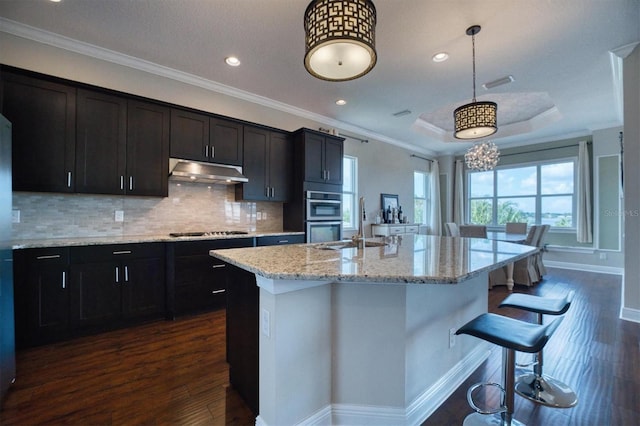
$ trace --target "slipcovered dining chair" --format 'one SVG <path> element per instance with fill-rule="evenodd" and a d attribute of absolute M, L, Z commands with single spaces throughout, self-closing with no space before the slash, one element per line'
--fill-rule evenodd
<path fill-rule="evenodd" d="M 449 223 L 445 223 L 445 227 L 447 232 L 447 236 L 455 237 L 459 237 L 460 235 L 459 229 L 456 223 L 450 222 Z"/>
<path fill-rule="evenodd" d="M 519 260 L 514 263 L 513 272 L 513 277 L 514 283 L 528 286 L 532 286 L 540 280 L 536 267 L 536 258 L 537 252 L 531 255 Z M 490 272 L 489 277 L 489 289 L 496 285 L 504 285 L 507 281 L 507 268 L 506 266 Z M 534 225 L 530 228 L 524 243 L 526 245 L 532 246 L 536 247 L 542 231 L 542 226 Z"/>
<path fill-rule="evenodd" d="M 536 240 L 536 245 L 539 249 L 535 256 L 535 265 L 537 274 L 540 280 L 547 272 L 542 259 L 544 248 L 544 242 L 546 235 L 550 228 L 550 225 L 542 225 L 541 228 L 540 234 L 537 241 Z"/>
<path fill-rule="evenodd" d="M 505 228 L 506 233 L 513 234 L 526 234 L 527 232 L 527 223 L 525 222 L 510 222 L 506 223 Z"/>
<path fill-rule="evenodd" d="M 487 238 L 487 230 L 485 225 L 461 225 L 459 228 L 459 232 L 461 237 Z"/>

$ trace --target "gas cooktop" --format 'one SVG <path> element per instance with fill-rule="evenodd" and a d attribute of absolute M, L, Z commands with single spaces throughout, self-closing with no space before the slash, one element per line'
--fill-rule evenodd
<path fill-rule="evenodd" d="M 190 237 L 213 236 L 237 235 L 246 235 L 249 233 L 245 231 L 232 231 L 227 230 L 223 231 L 218 231 L 196 232 L 186 232 L 170 233 L 169 235 L 172 237 Z"/>

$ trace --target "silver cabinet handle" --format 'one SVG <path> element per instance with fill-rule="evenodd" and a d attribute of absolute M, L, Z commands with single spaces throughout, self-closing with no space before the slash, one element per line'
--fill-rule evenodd
<path fill-rule="evenodd" d="M 133 252 L 130 250 L 124 250 L 122 251 L 112 251 L 113 255 L 119 255 L 130 254 Z"/>
<path fill-rule="evenodd" d="M 208 158 L 209 158 L 209 146 L 207 145 L 205 145 L 205 157 Z"/>
<path fill-rule="evenodd" d="M 123 190 L 124 190 L 124 177 L 122 174 L 120 177 L 120 189 Z"/>
<path fill-rule="evenodd" d="M 211 158 L 215 158 L 215 146 L 211 146 Z"/>
<path fill-rule="evenodd" d="M 129 190 L 132 191 L 133 189 L 133 176 L 130 176 L 129 179 Z"/>
<path fill-rule="evenodd" d="M 70 189 L 71 187 L 72 173 L 70 170 L 68 173 L 67 180 L 67 184 Z"/>
<path fill-rule="evenodd" d="M 119 283 L 119 267 L 116 266 L 115 269 L 115 282 L 118 283 Z"/>
<path fill-rule="evenodd" d="M 212 294 L 218 294 L 226 292 L 226 290 L 224 289 L 220 289 L 222 290 L 216 290 L 212 291 Z"/>
<path fill-rule="evenodd" d="M 212 268 L 215 269 L 219 268 L 223 268 L 227 265 L 223 264 L 215 264 L 217 265 L 213 265 Z"/>
<path fill-rule="evenodd" d="M 331 171 L 327 170 L 327 180 L 330 180 L 330 172 Z"/>
<path fill-rule="evenodd" d="M 66 271 L 63 271 L 62 274 L 62 289 L 65 289 L 66 287 Z"/>
<path fill-rule="evenodd" d="M 125 265 L 124 270 L 125 275 L 124 280 L 125 282 L 129 282 L 128 271 L 128 266 Z"/>
<path fill-rule="evenodd" d="M 36 258 L 37 260 L 52 259 L 60 258 L 61 256 L 58 254 L 54 255 L 47 255 L 37 256 Z"/>
<path fill-rule="evenodd" d="M 278 243 L 283 244 L 285 244 L 289 242 L 289 240 L 279 240 Z"/>
<path fill-rule="evenodd" d="M 265 195 L 268 199 L 270 191 L 270 187 L 267 186 L 265 189 Z"/>
<path fill-rule="evenodd" d="M 275 188 L 273 187 L 271 187 L 271 195 L 270 195 L 272 198 L 275 197 Z"/>

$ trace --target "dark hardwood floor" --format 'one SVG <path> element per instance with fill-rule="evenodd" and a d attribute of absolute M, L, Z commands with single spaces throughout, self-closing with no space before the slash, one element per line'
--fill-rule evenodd
<path fill-rule="evenodd" d="M 137 327 L 17 352 L 18 379 L 7 396 L 0 414 L 0 425 L 129 425 L 146 424 L 169 425 L 253 425 L 256 419 L 228 383 L 228 367 L 225 361 L 225 321 L 224 310 L 169 322 L 162 321 Z M 548 268 L 549 272 L 544 281 L 532 288 L 517 286 L 515 291 L 544 295 L 562 294 L 571 289 L 576 289 L 576 298 L 563 323 L 547 345 L 545 371 L 575 388 L 579 397 L 578 406 L 568 409 L 554 409 L 536 405 L 516 396 L 516 418 L 530 425 L 640 425 L 640 325 L 619 320 L 621 277 L 617 276 Z M 470 410 L 466 401 L 466 390 L 471 384 L 483 380 L 500 381 L 501 350 L 496 347 L 488 359 L 423 425 L 460 425 Z M 495 308 L 508 294 L 505 287 L 495 287 L 490 292 L 489 311 L 534 321 L 533 315 L 510 309 Z"/>

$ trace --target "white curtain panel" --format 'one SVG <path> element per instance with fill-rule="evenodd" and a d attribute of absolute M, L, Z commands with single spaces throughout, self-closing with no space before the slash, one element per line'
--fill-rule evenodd
<path fill-rule="evenodd" d="M 431 162 L 431 166 L 429 178 L 431 202 L 430 204 L 429 227 L 431 235 L 442 235 L 441 224 L 442 223 L 441 216 L 440 186 L 439 181 L 439 167 L 438 162 L 435 160 Z"/>
<path fill-rule="evenodd" d="M 592 230 L 591 219 L 592 215 L 591 208 L 591 176 L 589 164 L 589 156 L 587 144 L 584 140 L 579 142 L 578 165 L 578 182 L 577 205 L 577 241 L 581 243 L 592 243 Z"/>
<path fill-rule="evenodd" d="M 464 191 L 463 172 L 464 164 L 462 160 L 456 160 L 455 163 L 454 189 L 453 212 L 453 222 L 457 224 L 462 224 L 464 217 Z"/>

